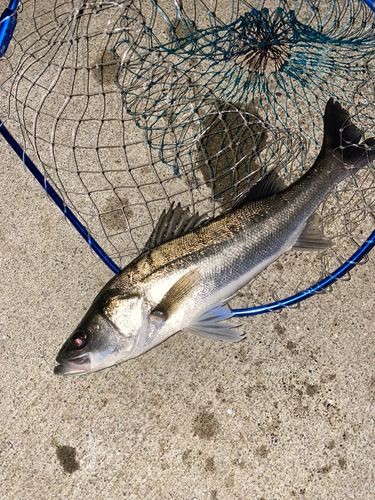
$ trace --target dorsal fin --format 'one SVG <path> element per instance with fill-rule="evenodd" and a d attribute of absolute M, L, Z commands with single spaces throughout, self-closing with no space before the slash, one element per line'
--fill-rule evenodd
<path fill-rule="evenodd" d="M 187 232 L 198 227 L 208 219 L 207 213 L 201 216 L 197 213 L 192 215 L 187 207 L 184 211 L 179 202 L 175 208 L 173 202 L 168 211 L 163 210 L 158 222 L 153 231 L 143 251 L 148 251 Z"/>
<path fill-rule="evenodd" d="M 282 181 L 278 175 L 275 169 L 265 174 L 259 181 L 248 190 L 238 196 L 233 205 L 232 209 L 237 209 L 241 208 L 249 203 L 267 198 L 277 193 L 281 192 L 284 188 Z"/>

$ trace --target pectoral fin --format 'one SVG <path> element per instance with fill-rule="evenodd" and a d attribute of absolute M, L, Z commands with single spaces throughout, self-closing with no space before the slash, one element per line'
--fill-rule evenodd
<path fill-rule="evenodd" d="M 293 247 L 292 250 L 311 251 L 317 251 L 326 249 L 330 247 L 330 243 L 324 236 L 322 231 L 320 222 L 319 217 L 314 213 L 308 220 L 304 228 Z"/>
<path fill-rule="evenodd" d="M 228 306 L 224 306 L 222 305 L 217 305 L 207 311 L 197 318 L 187 327 L 184 330 L 195 335 L 213 340 L 236 342 L 243 340 L 244 331 L 236 329 L 239 325 L 232 323 L 223 323 L 222 321 L 226 320 L 234 316 Z"/>
<path fill-rule="evenodd" d="M 202 275 L 199 268 L 195 268 L 188 272 L 173 285 L 164 296 L 159 304 L 154 309 L 151 314 L 156 316 L 163 316 L 164 321 L 165 320 L 172 316 L 194 291 L 201 280 Z"/>

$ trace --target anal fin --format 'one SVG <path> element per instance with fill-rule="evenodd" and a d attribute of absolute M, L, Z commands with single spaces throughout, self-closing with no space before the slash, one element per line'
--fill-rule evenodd
<path fill-rule="evenodd" d="M 292 250 L 309 251 L 314 251 L 325 250 L 331 246 L 330 242 L 325 238 L 321 228 L 320 220 L 318 215 L 314 214 L 308 219 L 303 230 L 299 236 L 292 249 Z"/>

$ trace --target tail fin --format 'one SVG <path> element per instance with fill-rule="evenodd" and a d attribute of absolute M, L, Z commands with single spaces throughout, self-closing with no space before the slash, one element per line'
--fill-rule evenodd
<path fill-rule="evenodd" d="M 345 167 L 353 173 L 375 159 L 375 137 L 371 138 L 359 143 L 363 137 L 363 132 L 356 127 L 351 121 L 349 114 L 339 103 L 330 97 L 326 105 L 324 117 L 324 136 L 322 148 L 320 155 L 325 156 L 334 152 L 334 156 L 341 161 Z"/>

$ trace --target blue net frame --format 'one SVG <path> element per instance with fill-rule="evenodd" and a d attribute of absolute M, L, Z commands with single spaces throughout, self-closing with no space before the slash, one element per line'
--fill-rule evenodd
<path fill-rule="evenodd" d="M 254 9 L 248 16 L 244 15 L 231 23 L 230 27 L 213 25 L 203 33 L 192 35 L 193 31 L 186 20 L 181 18 L 184 31 L 183 36 L 176 38 L 173 26 L 172 40 L 166 44 L 159 44 L 158 49 L 168 57 L 178 57 L 178 52 L 182 50 L 192 58 L 196 58 L 202 55 L 207 59 L 207 52 L 212 46 L 212 38 L 222 42 L 219 48 L 219 56 L 225 63 L 229 62 L 233 69 L 233 60 L 238 74 L 230 76 L 237 86 L 243 81 L 244 65 L 253 64 L 259 78 L 249 80 L 253 86 L 252 94 L 256 88 L 263 96 L 270 75 L 264 75 L 271 59 L 272 75 L 282 79 L 277 82 L 279 87 L 288 91 L 288 85 L 284 77 L 293 78 L 299 75 L 292 73 L 299 70 L 282 57 L 282 46 L 310 43 L 314 39 L 316 43 L 330 43 L 333 53 L 344 46 L 346 51 L 352 45 L 360 58 L 369 58 L 373 56 L 372 40 L 368 40 L 365 35 L 358 43 L 358 36 L 363 35 L 364 26 L 357 26 L 357 31 L 349 36 L 351 25 L 351 15 L 344 29 L 336 23 L 328 22 L 326 17 L 323 23 L 316 12 L 313 18 L 320 21 L 321 26 L 326 25 L 330 27 L 331 33 L 314 30 L 310 26 L 302 25 L 294 16 L 294 12 L 277 9 L 271 16 L 266 8 L 260 11 Z M 258 307 L 232 310 L 235 316 L 249 316 L 273 311 L 296 304 L 303 300 L 324 290 L 347 273 L 366 256 L 375 244 L 375 230 L 369 237 L 349 259 L 331 274 L 311 287 L 285 299 Z M 0 122 L 0 132 L 64 214 L 108 267 L 116 274 L 121 269 L 112 261 L 90 235 L 88 231 L 68 207 L 31 160 L 13 138 L 2 122 Z M 244 38 L 249 32 L 254 34 L 260 25 L 265 27 L 280 39 L 281 53 L 270 54 L 265 58 L 247 55 L 238 33 L 243 33 Z M 12 0 L 0 18 L 0 57 L 5 53 L 16 24 L 18 0 Z M 127 111 L 134 116 L 140 126 L 150 130 L 149 141 L 150 147 L 161 146 L 153 141 L 152 133 L 159 128 L 160 110 L 155 113 L 155 103 L 148 104 L 149 115 L 154 118 L 153 123 L 148 122 L 146 128 L 142 120 L 145 115 L 144 109 L 138 114 L 138 96 L 134 95 L 133 107 L 127 107 Z M 229 99 L 231 94 L 223 95 L 220 79 L 214 86 L 214 95 L 221 100 Z M 309 72 L 305 73 L 302 87 L 309 87 Z M 206 40 L 211 36 L 211 42 L 197 47 L 197 40 Z M 174 174 L 179 175 L 179 164 L 173 164 Z M 374 4 L 369 0 L 363 1 L 375 12 Z M 186 134 L 182 133 L 183 143 L 192 140 Z M 268 103 L 275 113 L 275 101 Z M 325 85 L 324 77 L 318 79 L 321 85 Z M 250 89 L 246 84 L 243 88 L 244 93 Z M 345 73 L 347 65 L 339 69 Z M 202 101 L 210 101 L 205 94 Z M 217 65 L 217 52 L 213 60 Z M 163 162 L 168 163 L 168 158 L 162 158 Z M 314 86 L 317 86 L 316 80 L 312 80 Z M 318 104 L 317 112 L 322 112 Z M 135 79 L 140 80 L 137 73 Z M 163 146 L 160 153 L 163 155 Z M 222 32 L 225 36 L 220 38 Z"/>

